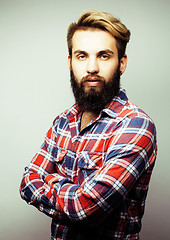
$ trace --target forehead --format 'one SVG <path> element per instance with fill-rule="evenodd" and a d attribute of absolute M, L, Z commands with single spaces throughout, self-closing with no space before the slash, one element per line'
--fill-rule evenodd
<path fill-rule="evenodd" d="M 91 29 L 89 30 L 79 30 L 74 33 L 72 41 L 72 50 L 73 54 L 76 50 L 80 50 L 90 52 L 98 52 L 102 50 L 109 49 L 116 53 L 117 53 L 116 40 L 109 32 L 97 29 Z"/>

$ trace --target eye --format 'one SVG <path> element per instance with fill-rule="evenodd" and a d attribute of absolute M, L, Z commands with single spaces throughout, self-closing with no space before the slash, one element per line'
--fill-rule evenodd
<path fill-rule="evenodd" d="M 99 55 L 99 58 L 102 60 L 106 60 L 110 59 L 110 55 L 108 54 L 103 54 Z"/>
<path fill-rule="evenodd" d="M 86 59 L 86 55 L 84 54 L 80 54 L 76 56 L 78 60 L 85 60 Z"/>

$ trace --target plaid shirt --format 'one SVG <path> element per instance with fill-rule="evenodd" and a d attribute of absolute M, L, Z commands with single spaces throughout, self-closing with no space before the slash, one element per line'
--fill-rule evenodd
<path fill-rule="evenodd" d="M 22 198 L 52 218 L 51 239 L 66 239 L 70 240 L 87 239 L 107 240 L 120 239 L 139 239 L 139 234 L 141 227 L 141 219 L 143 215 L 148 186 L 150 179 L 156 156 L 156 136 L 155 127 L 151 119 L 141 110 L 135 105 L 128 101 L 124 90 L 121 90 L 118 95 L 110 104 L 107 108 L 103 109 L 98 117 L 87 125 L 81 132 L 80 130 L 81 114 L 77 104 L 57 117 L 46 135 L 45 140 L 40 150 L 32 160 L 28 167 L 26 167 L 20 188 Z"/>

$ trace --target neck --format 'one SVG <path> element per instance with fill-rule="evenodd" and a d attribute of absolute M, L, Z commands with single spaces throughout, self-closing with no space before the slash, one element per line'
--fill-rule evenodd
<path fill-rule="evenodd" d="M 84 129 L 89 123 L 97 117 L 97 115 L 91 112 L 84 112 L 82 115 L 81 122 L 81 126 L 80 130 Z"/>

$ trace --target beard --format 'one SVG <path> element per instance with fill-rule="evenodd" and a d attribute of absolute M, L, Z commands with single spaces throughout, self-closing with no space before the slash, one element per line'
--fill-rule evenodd
<path fill-rule="evenodd" d="M 102 109 L 103 109 L 111 102 L 113 98 L 117 96 L 120 88 L 120 74 L 121 76 L 120 70 L 120 66 L 119 64 L 116 71 L 113 75 L 106 83 L 106 80 L 102 77 L 98 77 L 100 76 L 92 74 L 86 76 L 86 77 L 82 78 L 81 83 L 78 83 L 75 77 L 72 69 L 71 68 L 70 74 L 70 78 L 72 90 L 75 98 L 75 100 L 79 107 L 81 112 L 90 112 L 98 116 Z M 102 82 L 101 87 L 100 89 L 96 89 L 96 87 L 92 86 L 86 92 L 83 83 L 91 77 L 96 77 L 98 81 Z"/>

